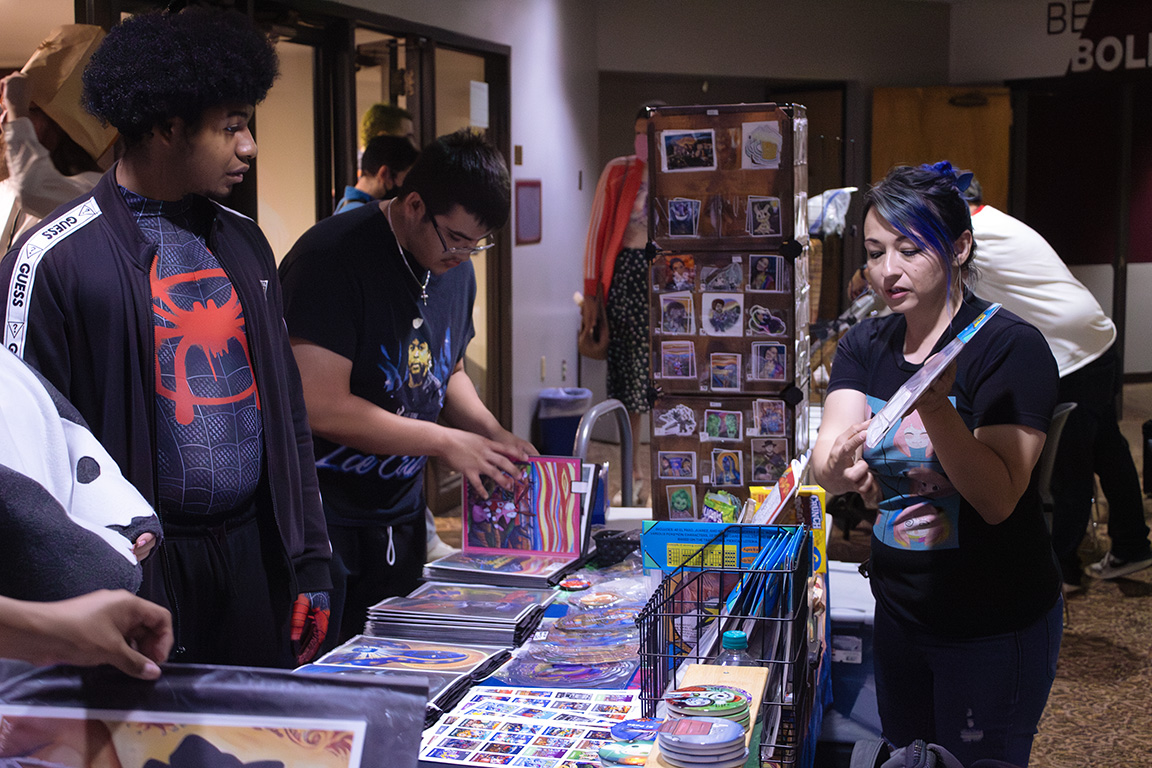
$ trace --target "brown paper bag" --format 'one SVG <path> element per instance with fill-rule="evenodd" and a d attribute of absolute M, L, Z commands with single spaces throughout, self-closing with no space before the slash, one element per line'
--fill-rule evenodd
<path fill-rule="evenodd" d="M 116 129 L 102 124 L 100 120 L 87 112 L 81 102 L 82 83 L 81 75 L 91 56 L 105 36 L 103 29 L 95 25 L 72 24 L 56 28 L 38 47 L 21 71 L 28 77 L 32 102 L 36 104 L 96 161 L 111 147 L 117 136 Z"/>

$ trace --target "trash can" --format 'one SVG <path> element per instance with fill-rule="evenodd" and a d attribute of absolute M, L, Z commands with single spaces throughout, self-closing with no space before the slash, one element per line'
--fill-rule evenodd
<path fill-rule="evenodd" d="M 538 439 L 537 446 L 543 455 L 572 456 L 577 429 L 581 418 L 591 405 L 592 393 L 588 388 L 547 388 L 540 391 L 537 409 Z"/>

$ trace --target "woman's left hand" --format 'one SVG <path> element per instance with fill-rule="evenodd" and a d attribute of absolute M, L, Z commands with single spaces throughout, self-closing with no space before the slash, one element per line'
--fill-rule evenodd
<path fill-rule="evenodd" d="M 957 362 L 954 360 L 916 401 L 910 406 L 909 411 L 915 410 L 919 412 L 922 418 L 927 414 L 931 414 L 943 407 L 953 407 L 949 398 L 953 387 L 957 370 Z"/>

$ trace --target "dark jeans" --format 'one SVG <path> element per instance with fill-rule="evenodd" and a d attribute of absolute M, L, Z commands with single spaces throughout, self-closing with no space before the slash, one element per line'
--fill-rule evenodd
<path fill-rule="evenodd" d="M 1121 384 L 1115 351 L 1111 347 L 1101 357 L 1084 367 L 1060 378 L 1058 402 L 1075 402 L 1078 406 L 1070 413 L 1062 433 L 1054 467 L 1052 485 L 1054 501 L 1052 539 L 1065 582 L 1078 585 L 1082 579 L 1078 549 L 1090 521 L 1094 486 L 1093 474 L 1099 477 L 1101 489 L 1108 502 L 1108 530 L 1113 555 L 1126 560 L 1138 559 L 1149 554 L 1149 529 L 1144 520 L 1143 497 L 1138 474 L 1127 441 L 1119 429 L 1114 398 Z"/>
<path fill-rule="evenodd" d="M 329 522 L 328 530 L 333 549 L 331 572 L 333 584 L 329 635 L 323 647 L 327 651 L 355 635 L 363 634 L 368 609 L 386 597 L 407 595 L 420 584 L 426 553 L 426 522 L 421 514 L 417 519 L 400 525 L 359 527 L 337 525 Z"/>
<path fill-rule="evenodd" d="M 295 667 L 290 643 L 288 622 L 291 600 L 286 559 L 281 550 L 274 522 L 259 519 L 254 508 L 238 515 L 222 517 L 163 514 L 164 539 L 159 551 L 149 558 L 140 595 L 169 608 L 173 615 L 176 642 L 170 660 L 175 662 L 270 667 Z"/>
<path fill-rule="evenodd" d="M 878 707 L 884 734 L 898 748 L 919 738 L 945 747 L 967 766 L 979 759 L 999 759 L 1018 766 L 1027 766 L 1033 739 L 1053 682 L 1062 636 L 1062 598 L 1042 618 L 1022 630 L 982 638 L 954 639 L 939 637 L 906 627 L 891 617 L 877 602 L 874 629 L 874 657 Z"/>

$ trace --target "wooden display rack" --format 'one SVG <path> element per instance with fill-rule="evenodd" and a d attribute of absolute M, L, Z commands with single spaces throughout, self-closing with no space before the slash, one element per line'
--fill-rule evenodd
<path fill-rule="evenodd" d="M 804 105 L 767 103 L 651 108 L 648 124 L 649 222 L 649 344 L 653 382 L 661 394 L 652 408 L 652 506 L 654 519 L 700 519 L 707 491 L 726 490 L 742 500 L 751 495 L 750 486 L 772 486 L 790 462 L 808 450 L 809 326 L 811 311 L 807 210 L 808 124 Z"/>

